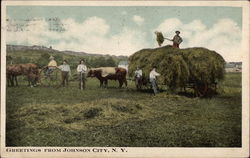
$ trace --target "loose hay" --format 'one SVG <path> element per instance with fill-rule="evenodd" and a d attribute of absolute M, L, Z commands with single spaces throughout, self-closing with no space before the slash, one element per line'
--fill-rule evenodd
<path fill-rule="evenodd" d="M 206 85 L 210 85 L 218 82 L 223 79 L 225 72 L 224 68 L 225 64 L 225 60 L 219 54 L 214 51 L 209 50 L 205 48 L 192 48 L 182 49 L 174 48 L 168 45 L 160 48 L 150 49 L 144 49 L 137 52 L 130 56 L 129 61 L 130 62 L 129 69 L 129 75 L 132 76 L 138 65 L 143 71 L 143 76 L 148 79 L 149 73 L 153 66 L 157 66 L 157 71 L 162 75 L 158 78 L 160 83 L 166 85 L 171 89 L 181 88 L 191 83 Z"/>
<path fill-rule="evenodd" d="M 158 43 L 158 45 L 161 45 L 164 41 L 164 37 L 162 33 L 163 32 L 157 32 L 156 30 L 155 35 L 156 33 L 156 39 Z"/>

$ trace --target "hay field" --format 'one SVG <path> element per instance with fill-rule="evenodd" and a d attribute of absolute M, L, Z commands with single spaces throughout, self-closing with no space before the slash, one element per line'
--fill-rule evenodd
<path fill-rule="evenodd" d="M 194 98 L 176 94 L 170 94 L 163 92 L 154 97 L 149 91 L 139 92 L 135 90 L 134 82 L 130 81 L 128 88 L 118 89 L 118 83 L 114 82 L 109 82 L 109 89 L 100 89 L 97 79 L 88 79 L 86 91 L 79 91 L 77 81 L 72 81 L 68 87 L 55 88 L 49 87 L 39 87 L 31 88 L 26 86 L 27 83 L 23 81 L 20 87 L 7 87 L 6 114 L 6 120 L 7 124 L 6 129 L 6 146 L 98 146 L 153 147 L 241 147 L 241 73 L 230 73 L 225 75 L 225 79 L 220 85 L 220 94 L 212 98 Z"/>

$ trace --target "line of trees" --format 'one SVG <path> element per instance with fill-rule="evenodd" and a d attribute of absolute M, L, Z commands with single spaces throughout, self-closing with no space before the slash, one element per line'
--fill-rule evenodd
<path fill-rule="evenodd" d="M 49 61 L 49 58 L 51 55 L 54 56 L 55 60 L 57 61 L 58 65 L 62 64 L 63 60 L 67 60 L 69 64 L 72 68 L 76 68 L 79 63 L 80 59 L 83 59 L 88 67 L 108 67 L 108 66 L 112 67 L 117 66 L 119 61 L 110 56 L 106 57 L 102 56 L 87 56 L 83 57 L 67 55 L 55 54 L 50 54 L 46 52 L 42 52 L 44 53 L 41 53 L 40 57 L 34 58 L 27 56 L 22 56 L 8 55 L 6 57 L 7 64 L 19 64 L 30 63 L 34 63 L 40 66 L 41 67 L 43 67 L 47 65 Z"/>

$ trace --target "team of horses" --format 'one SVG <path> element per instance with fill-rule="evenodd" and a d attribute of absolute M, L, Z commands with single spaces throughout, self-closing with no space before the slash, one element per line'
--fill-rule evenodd
<path fill-rule="evenodd" d="M 41 73 L 44 68 L 40 69 L 38 65 L 30 63 L 26 64 L 19 64 L 7 65 L 6 68 L 7 85 L 10 86 L 18 86 L 18 82 L 17 77 L 20 76 L 26 76 L 28 83 L 29 86 L 34 86 L 41 81 Z M 96 77 L 100 82 L 100 87 L 107 87 L 108 85 L 108 80 L 118 80 L 119 82 L 119 87 L 121 88 L 124 83 L 126 87 L 127 85 L 127 79 L 126 81 L 127 70 L 123 68 L 113 67 L 101 67 L 99 68 L 91 68 L 88 70 L 87 77 Z"/>
<path fill-rule="evenodd" d="M 33 86 L 38 82 L 39 82 L 40 78 L 40 73 L 41 69 L 35 64 L 27 63 L 29 64 L 18 64 L 8 65 L 7 64 L 6 69 L 7 85 L 10 86 L 18 86 L 18 82 L 17 77 L 20 76 L 26 76 L 28 80 L 28 85 Z"/>

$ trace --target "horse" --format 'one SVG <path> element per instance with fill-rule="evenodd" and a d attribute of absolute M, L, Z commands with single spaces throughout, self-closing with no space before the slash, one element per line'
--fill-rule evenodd
<path fill-rule="evenodd" d="M 124 82 L 126 87 L 127 87 L 127 82 L 126 78 L 127 70 L 123 68 L 113 67 L 100 67 L 98 68 L 93 68 L 88 71 L 87 77 L 96 77 L 100 82 L 100 87 L 107 87 L 108 85 L 108 80 L 118 80 L 119 82 L 119 87 L 121 88 Z"/>
<path fill-rule="evenodd" d="M 39 81 L 40 75 L 39 67 L 35 64 L 29 63 L 27 64 L 19 64 L 7 65 L 6 70 L 6 74 L 8 86 L 18 86 L 17 76 L 18 76 L 22 75 L 27 76 L 28 80 L 28 84 L 33 86 L 34 85 Z"/>

